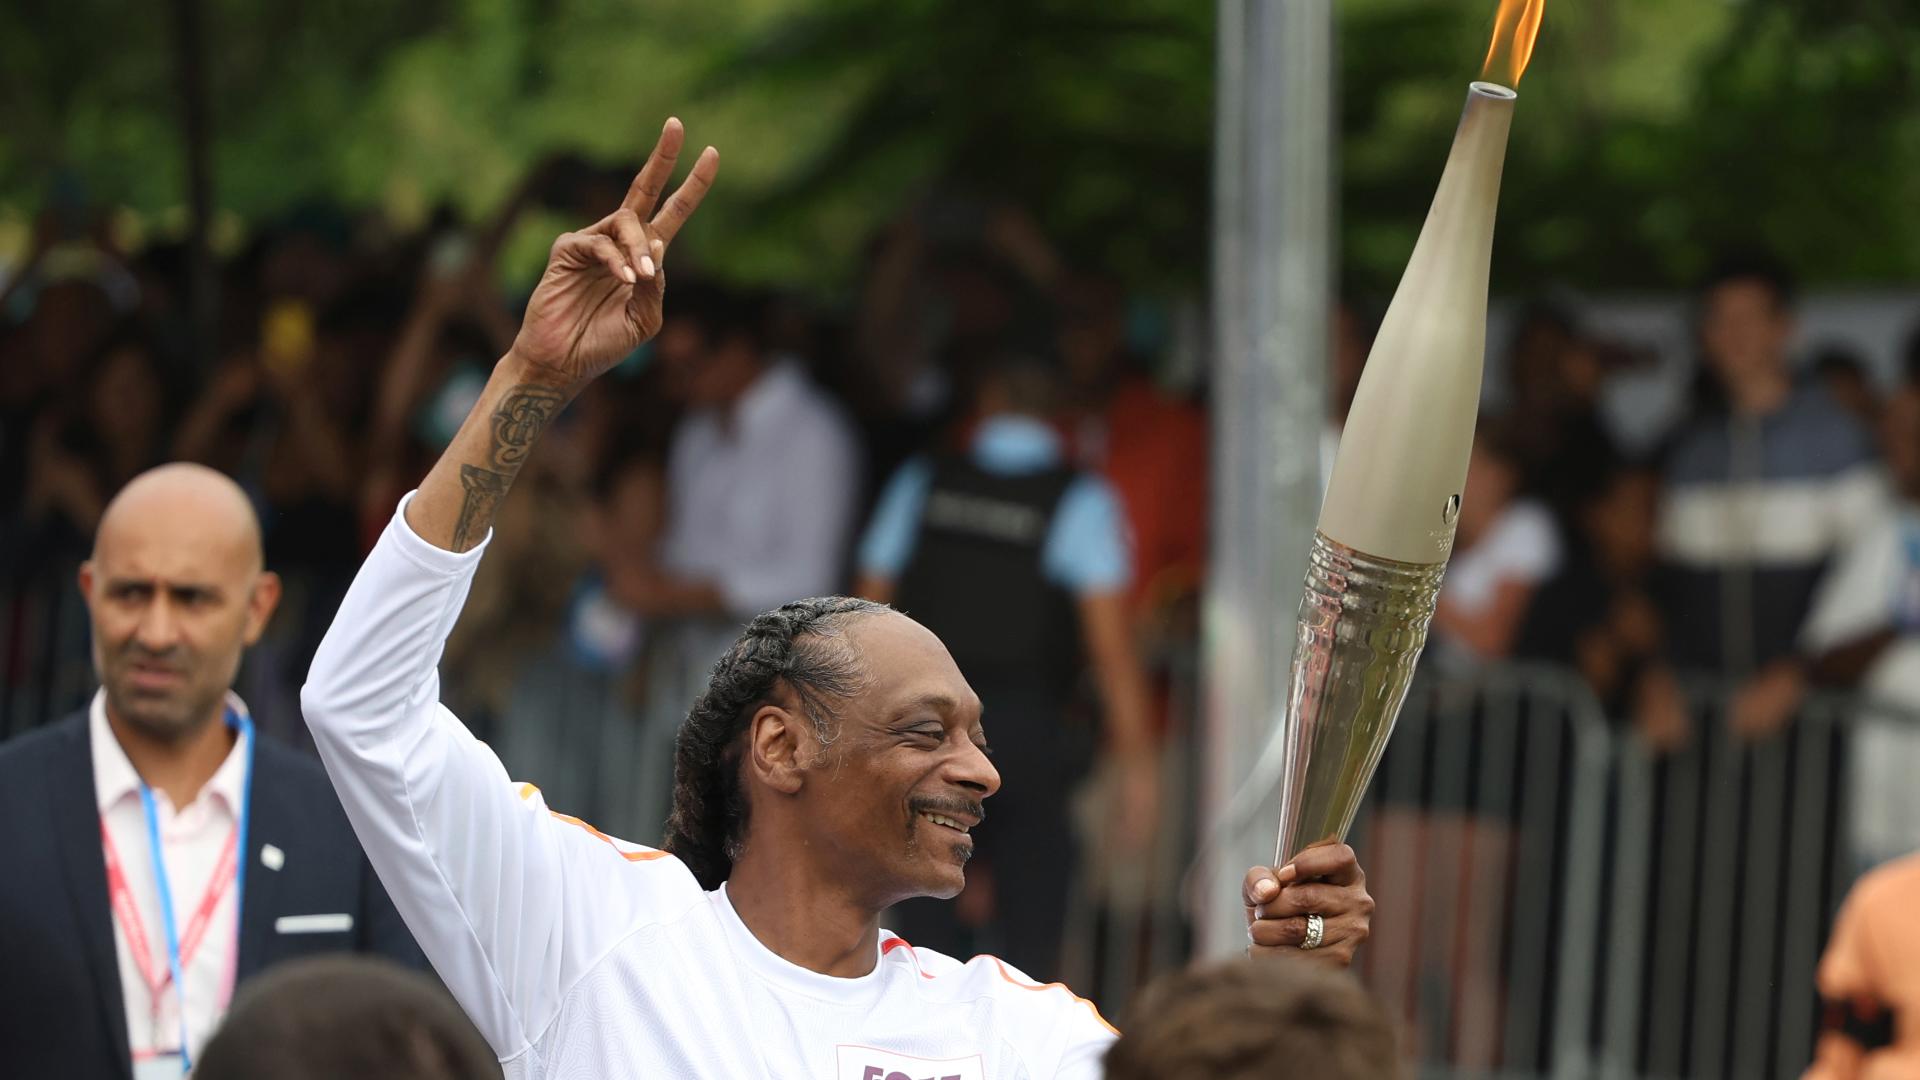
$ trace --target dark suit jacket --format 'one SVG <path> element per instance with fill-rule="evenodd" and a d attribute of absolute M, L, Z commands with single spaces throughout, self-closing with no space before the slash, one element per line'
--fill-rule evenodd
<path fill-rule="evenodd" d="M 83 712 L 0 745 L 0 1074 L 25 1080 L 131 1080 L 130 1051 L 100 837 L 87 712 Z M 345 949 L 380 954 L 420 968 L 425 960 L 372 872 L 320 763 L 269 737 L 258 739 L 250 804 L 248 865 L 236 972 L 241 982 L 280 960 Z M 334 933 L 280 934 L 274 921 L 283 915 L 351 913 L 353 929 Z M 279 870 L 264 865 L 259 852 L 269 843 L 285 854 Z"/>

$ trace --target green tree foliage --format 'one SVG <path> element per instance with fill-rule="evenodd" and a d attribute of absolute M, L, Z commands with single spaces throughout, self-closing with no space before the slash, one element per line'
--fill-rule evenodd
<path fill-rule="evenodd" d="M 173 0 L 133 4 L 110 0 L 9 0 L 0 9 L 0 198 L 18 207 L 38 202 L 55 176 L 81 183 L 93 199 L 148 210 L 171 208 L 184 200 L 179 53 Z M 252 214 L 333 188 L 341 177 L 339 134 L 368 103 L 369 91 L 398 50 L 436 30 L 452 0 L 415 0 L 401 5 L 378 0 L 323 0 L 315 3 L 263 4 L 246 0 L 202 0 L 207 80 L 217 131 L 215 164 L 224 206 Z"/>
<path fill-rule="evenodd" d="M 931 187 L 1032 208 L 1052 236 L 1076 256 L 1141 277 L 1198 276 L 1204 266 L 1211 125 L 1212 14 L 1208 5 L 1187 0 L 1028 3 L 969 0 L 837 0 L 806 5 L 720 60 L 705 89 L 777 96 L 845 77 L 854 90 L 827 137 L 798 169 L 760 193 L 755 206 L 768 221 L 802 221 L 814 204 L 849 189 L 872 194 L 863 204 L 869 215 L 894 213 Z"/>
<path fill-rule="evenodd" d="M 935 189 L 1003 198 L 1030 207 L 1073 258 L 1110 267 L 1144 284 L 1200 283 L 1206 271 L 1214 16 L 1207 0 L 417 0 L 318 0 L 308 5 L 199 0 L 206 13 L 219 205 L 250 220 L 319 194 L 417 221 L 441 201 L 484 214 L 546 153 L 571 149 L 611 165 L 629 163 L 669 109 L 684 116 L 695 139 L 723 146 L 723 180 L 694 252 L 742 277 L 844 284 L 877 226 Z M 1496 268 L 1508 288 L 1552 278 L 1598 288 L 1664 288 L 1688 282 L 1719 247 L 1772 245 L 1819 282 L 1891 282 L 1920 276 L 1920 29 L 1907 0 L 1549 0 L 1539 49 L 1525 81 L 1505 183 Z M 172 5 L 16 0 L 0 8 L 0 218 L 30 214 L 57 175 L 79 176 L 93 199 L 163 215 L 183 201 Z M 1339 0 L 1342 243 L 1351 273 L 1384 289 L 1398 275 L 1429 201 L 1466 82 L 1478 74 L 1495 0 Z"/>
<path fill-rule="evenodd" d="M 1539 48 L 1524 80 L 1503 189 L 1496 271 L 1510 288 L 1550 278 L 1618 290 L 1685 286 L 1724 248 L 1776 249 L 1811 280 L 1838 283 L 1911 281 L 1920 276 L 1920 107 L 1914 104 L 1920 67 L 1920 28 L 1902 0 L 1748 0 L 1741 4 L 1672 3 L 1667 0 L 1549 0 Z M 1351 263 L 1375 282 L 1391 282 L 1417 231 L 1460 103 L 1461 61 L 1489 21 L 1460 18 L 1458 6 L 1401 0 L 1348 0 L 1343 6 L 1344 245 Z"/>
<path fill-rule="evenodd" d="M 1763 246 L 1779 250 L 1813 279 L 1834 282 L 1898 281 L 1920 276 L 1920 106 L 1914 106 L 1920 30 L 1900 0 L 1750 0 L 1737 4 L 1673 3 L 1669 0 L 1549 0 L 1540 47 L 1523 89 L 1503 198 L 1498 274 L 1510 289 L 1552 279 L 1617 290 L 1670 288 L 1691 281 L 1719 249 Z M 892 176 L 896 192 L 941 182 L 1002 195 L 1034 208 L 1070 251 L 1143 280 L 1196 279 L 1205 272 L 1213 33 L 1210 5 L 1149 0 L 1058 0 L 1044 4 L 909 0 L 827 0 L 798 11 L 732 56 L 724 71 L 743 92 L 780 92 L 843 72 L 863 79 L 855 104 L 810 164 L 764 194 L 783 218 L 802 219 L 816 200 L 861 177 Z M 1493 0 L 1344 0 L 1339 6 L 1342 249 L 1352 277 L 1377 289 L 1391 288 L 1422 222 L 1465 90 L 1488 46 Z"/>

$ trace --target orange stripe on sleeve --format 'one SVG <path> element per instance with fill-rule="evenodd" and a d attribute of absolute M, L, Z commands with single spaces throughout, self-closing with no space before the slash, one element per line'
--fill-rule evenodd
<path fill-rule="evenodd" d="M 1037 984 L 1022 982 L 1013 978 L 999 958 L 988 955 L 987 958 L 994 962 L 1003 980 L 1016 987 L 1024 990 L 1039 991 L 1058 989 L 1068 994 L 1073 1000 L 1085 1005 L 1096 1020 L 1111 1033 L 1118 1037 L 1120 1033 L 1101 1015 L 1094 1003 L 1073 993 L 1071 989 L 1062 983 Z"/>
<path fill-rule="evenodd" d="M 655 860 L 668 855 L 665 851 L 650 849 L 629 852 L 621 849 L 615 841 L 590 824 L 578 818 L 549 809 L 549 813 L 556 819 L 583 829 L 612 848 L 623 858 L 631 862 L 642 862 Z M 518 788 L 518 795 L 523 801 L 528 800 L 540 790 L 532 783 L 521 783 Z"/>
<path fill-rule="evenodd" d="M 661 850 L 647 849 L 636 851 L 624 851 L 612 839 L 590 824 L 576 817 L 551 810 L 548 812 L 556 819 L 583 829 L 612 848 L 623 858 L 631 862 L 652 861 L 666 856 L 670 853 Z"/>

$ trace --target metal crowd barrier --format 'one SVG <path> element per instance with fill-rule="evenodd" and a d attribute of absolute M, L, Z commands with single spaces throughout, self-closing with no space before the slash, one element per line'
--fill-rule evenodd
<path fill-rule="evenodd" d="M 1679 753 L 1657 757 L 1630 731 L 1610 721 L 1577 677 L 1555 669 L 1513 667 L 1417 684 L 1353 835 L 1380 908 L 1361 964 L 1363 977 L 1402 1021 L 1422 1078 L 1754 1079 L 1799 1077 L 1812 1058 L 1817 1016 L 1813 975 L 1840 902 L 1859 873 L 1878 860 L 1920 847 L 1920 726 L 1910 714 L 1837 696 L 1812 699 L 1782 734 L 1753 742 L 1734 736 L 1725 723 L 1732 689 L 1706 680 L 1689 687 L 1695 738 Z"/>
<path fill-rule="evenodd" d="M 1619 767 L 1617 835 L 1609 870 L 1617 929 L 1611 946 L 1597 1060 L 1605 1077 L 1798 1077 L 1812 1058 L 1817 1018 L 1814 973 L 1839 906 L 1851 884 L 1871 862 L 1920 847 L 1920 803 L 1910 783 L 1920 766 L 1913 715 L 1838 696 L 1814 699 L 1779 736 L 1750 742 L 1730 734 L 1726 721 L 1727 688 L 1706 682 L 1691 689 L 1697 737 L 1688 749 L 1665 760 L 1654 760 L 1635 742 L 1624 745 Z M 1862 786 L 1890 766 L 1907 779 Z"/>
<path fill-rule="evenodd" d="M 1604 714 L 1576 676 L 1554 669 L 1501 668 L 1468 680 L 1418 679 L 1352 834 L 1378 905 L 1373 938 L 1361 953 L 1361 975 L 1402 1024 L 1406 1047 L 1428 1076 L 1567 1075 L 1566 1065 L 1585 1060 L 1595 989 L 1589 977 L 1598 957 L 1608 772 L 1612 750 Z"/>
<path fill-rule="evenodd" d="M 1159 817 L 1155 833 L 1144 852 L 1121 855 L 1106 840 L 1107 821 L 1101 775 L 1092 776 L 1075 810 L 1081 844 L 1081 863 L 1072 886 L 1069 920 L 1064 930 L 1062 980 L 1095 1002 L 1110 1022 L 1121 1023 L 1133 994 L 1157 976 L 1180 969 L 1189 961 L 1193 936 L 1182 888 L 1200 825 L 1198 801 L 1201 763 L 1196 737 L 1201 699 L 1197 648 L 1174 646 L 1150 662 L 1162 685 L 1165 725 L 1161 744 Z"/>
<path fill-rule="evenodd" d="M 1419 679 L 1352 834 L 1380 909 L 1359 972 L 1400 1020 L 1421 1078 L 1651 1080 L 1797 1078 L 1811 1059 L 1816 1031 L 1815 970 L 1839 904 L 1855 878 L 1873 863 L 1920 847 L 1920 717 L 1841 696 L 1813 698 L 1782 735 L 1747 743 L 1727 731 L 1728 687 L 1706 680 L 1689 686 L 1696 736 L 1685 750 L 1660 758 L 1605 713 L 1576 674 L 1552 667 L 1496 667 L 1466 678 Z M 595 673 L 559 654 L 529 663 L 505 704 L 462 712 L 497 747 L 513 775 L 541 784 L 553 804 L 639 843 L 657 842 L 670 800 L 672 740 L 691 688 L 639 695 L 625 673 Z M 1081 813 L 1091 849 L 1064 944 L 1066 976 L 1116 1018 L 1139 985 L 1186 962 L 1192 934 L 1179 896 L 1182 870 L 1195 848 L 1195 667 L 1175 661 L 1163 668 L 1171 681 L 1161 832 L 1145 859 L 1101 859 L 1097 806 L 1090 800 Z M 70 580 L 47 574 L 0 587 L 0 738 L 19 734 L 84 703 L 93 688 L 85 609 Z"/>

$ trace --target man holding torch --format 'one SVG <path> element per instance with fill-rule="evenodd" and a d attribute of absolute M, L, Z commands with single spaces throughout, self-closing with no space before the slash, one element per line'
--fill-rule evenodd
<path fill-rule="evenodd" d="M 906 897 L 957 895 L 985 804 L 1001 784 L 988 753 L 981 703 L 934 634 L 885 606 L 847 598 L 800 600 L 755 618 L 717 665 L 677 736 L 674 805 L 662 850 L 634 846 L 546 808 L 537 788 L 511 783 L 497 757 L 440 704 L 436 661 L 461 607 L 499 505 L 545 428 L 572 397 L 660 328 L 668 248 L 715 178 L 717 153 L 704 150 L 684 184 L 654 213 L 684 138 L 671 119 L 620 208 L 589 228 L 558 238 L 517 338 L 459 433 L 417 491 L 406 497 L 363 567 L 317 654 L 301 699 L 317 745 L 371 861 L 430 960 L 513 1076 L 833 1077 L 842 1080 L 1097 1077 L 1112 1031 L 1089 1004 L 1059 985 L 1039 986 L 993 956 L 959 960 L 914 947 L 879 927 L 879 912 Z M 1367 935 L 1372 903 L 1351 849 L 1330 843 L 1244 878 L 1250 952 L 1308 955 L 1344 966 Z"/>

